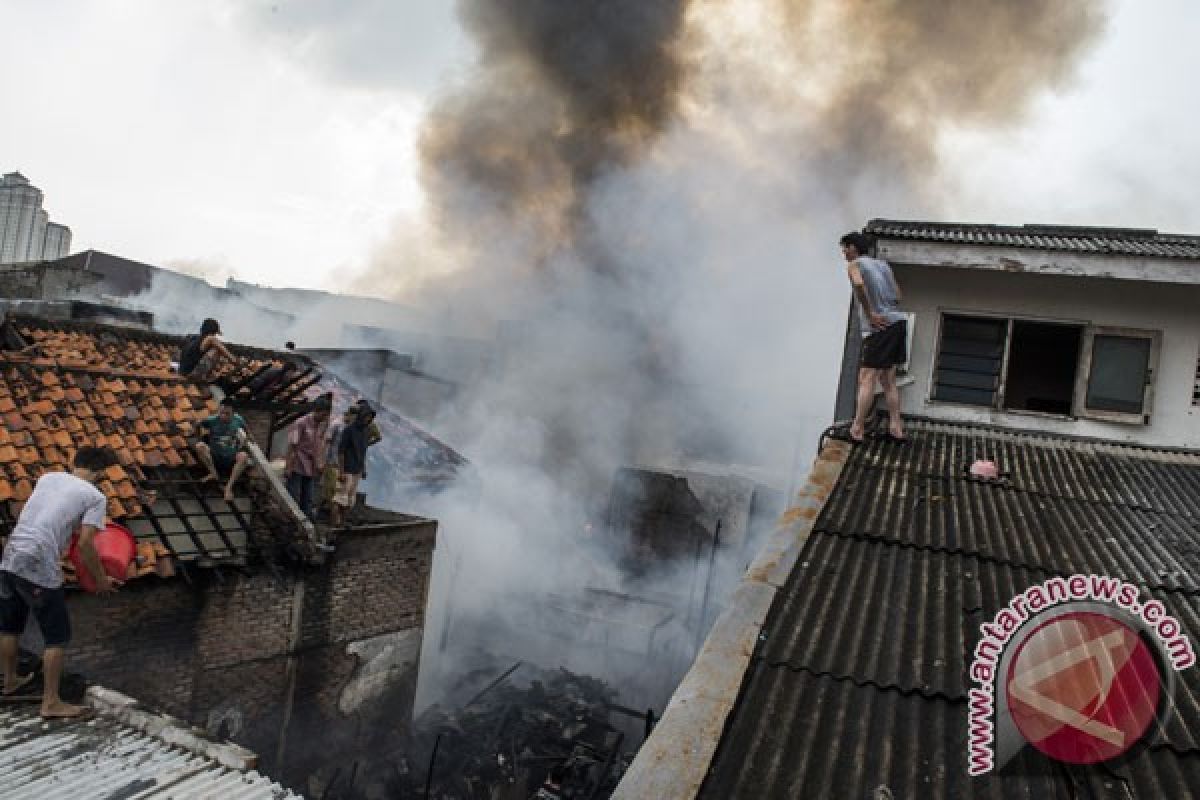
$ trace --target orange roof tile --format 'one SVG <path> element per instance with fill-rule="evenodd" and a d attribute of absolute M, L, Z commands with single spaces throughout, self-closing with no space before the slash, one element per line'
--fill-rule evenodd
<path fill-rule="evenodd" d="M 0 348 L 0 531 L 20 514 L 37 478 L 49 470 L 64 469 L 78 447 L 90 444 L 107 445 L 116 451 L 119 464 L 107 470 L 100 485 L 109 500 L 109 515 L 145 526 L 137 536 L 156 536 L 145 518 L 172 513 L 170 503 L 155 511 L 141 503 L 142 491 L 159 478 L 169 480 L 163 487 L 187 485 L 186 474 L 163 475 L 160 469 L 196 466 L 187 440 L 196 422 L 216 412 L 217 403 L 208 388 L 174 374 L 169 362 L 177 354 L 181 338 L 88 323 L 49 321 L 11 315 L 2 323 L 26 342 L 37 342 L 40 351 L 35 358 Z M 138 548 L 143 560 L 139 573 L 174 574 L 174 559 L 157 541 L 155 549 Z M 234 380 L 244 380 L 268 362 L 256 352 L 243 365 Z M 0 340 L 1 348 L 13 337 Z"/>

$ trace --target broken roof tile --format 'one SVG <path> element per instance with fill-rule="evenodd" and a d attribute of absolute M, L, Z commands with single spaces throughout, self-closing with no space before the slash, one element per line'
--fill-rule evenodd
<path fill-rule="evenodd" d="M 107 470 L 101 485 L 109 500 L 109 515 L 126 521 L 140 541 L 155 544 L 165 556 L 158 559 L 158 575 L 172 575 L 174 560 L 203 559 L 210 563 L 230 557 L 244 557 L 249 540 L 245 521 L 267 517 L 256 503 L 216 522 L 223 544 L 216 550 L 191 542 L 187 554 L 168 550 L 159 539 L 161 524 L 180 513 L 172 501 L 159 501 L 149 508 L 141 502 L 143 488 L 175 497 L 177 492 L 219 492 L 219 488 L 198 483 L 198 469 L 187 440 L 196 422 L 216 412 L 217 404 L 207 385 L 193 383 L 173 372 L 170 361 L 179 349 L 180 337 L 82 322 L 57 322 L 10 314 L 5 323 L 26 343 L 37 342 L 40 351 L 36 359 L 0 348 L 0 537 L 20 514 L 37 478 L 48 471 L 64 469 L 78 446 L 104 445 L 114 449 L 119 464 Z M 242 370 L 232 377 L 235 384 L 277 357 L 251 353 Z M 249 390 L 241 388 L 239 398 L 253 399 Z"/>

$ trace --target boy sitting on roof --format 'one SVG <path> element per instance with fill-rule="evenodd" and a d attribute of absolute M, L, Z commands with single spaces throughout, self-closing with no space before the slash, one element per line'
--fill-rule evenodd
<path fill-rule="evenodd" d="M 76 452 L 71 473 L 49 472 L 39 478 L 10 535 L 0 562 L 0 665 L 3 671 L 3 696 L 19 696 L 34 675 L 18 675 L 18 644 L 31 612 L 44 638 L 43 666 L 44 682 L 41 707 L 42 718 L 71 718 L 86 715 L 88 709 L 61 701 L 59 689 L 71 627 L 62 587 L 61 559 L 75 530 L 80 527 L 79 550 L 100 594 L 114 592 L 116 585 L 103 568 L 92 538 L 106 524 L 107 498 L 94 484 L 104 477 L 106 468 L 116 463 L 115 455 L 109 448 L 83 447 Z"/>
<path fill-rule="evenodd" d="M 227 397 L 221 401 L 218 413 L 201 421 L 199 427 L 203 433 L 203 438 L 193 444 L 198 460 L 209 470 L 205 480 L 219 482 L 222 475 L 229 474 L 224 494 L 225 502 L 233 502 L 233 487 L 247 467 L 248 457 L 243 448 L 246 424 L 243 418 L 234 412 L 232 400 Z"/>

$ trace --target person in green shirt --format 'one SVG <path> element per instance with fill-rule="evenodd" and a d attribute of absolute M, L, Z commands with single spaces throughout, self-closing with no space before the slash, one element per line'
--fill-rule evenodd
<path fill-rule="evenodd" d="M 227 397 L 221 402 L 218 413 L 203 420 L 199 424 L 201 439 L 193 445 L 200 463 L 208 469 L 206 480 L 219 482 L 224 475 L 229 475 L 224 495 L 227 503 L 233 500 L 233 487 L 247 467 L 248 456 L 244 449 L 246 423 L 243 418 L 234 412 L 232 401 Z"/>

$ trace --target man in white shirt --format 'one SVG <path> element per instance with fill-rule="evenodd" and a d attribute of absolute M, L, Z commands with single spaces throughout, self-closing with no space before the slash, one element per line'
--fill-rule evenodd
<path fill-rule="evenodd" d="M 18 641 L 32 612 L 44 638 L 42 718 L 74 718 L 87 713 L 85 708 L 63 702 L 58 692 L 65 660 L 65 648 L 70 640 L 70 623 L 62 587 L 61 560 L 76 529 L 80 529 L 79 552 L 95 580 L 98 593 L 114 592 L 116 584 L 104 571 L 92 538 L 105 524 L 107 498 L 94 484 L 103 477 L 105 469 L 117 461 L 109 448 L 83 447 L 75 454 L 72 471 L 45 473 L 38 481 L 9 537 L 0 562 L 0 665 L 3 671 L 3 696 L 15 696 L 34 676 L 18 674 Z"/>

